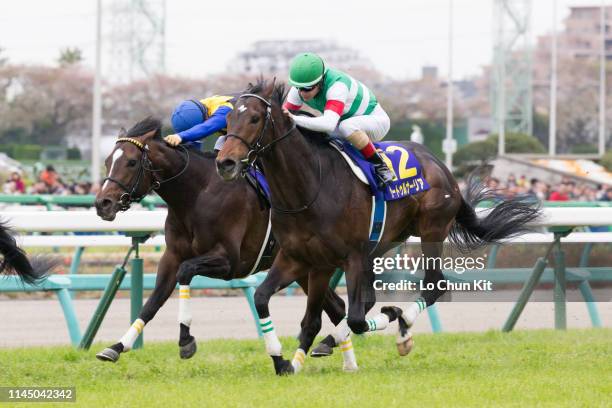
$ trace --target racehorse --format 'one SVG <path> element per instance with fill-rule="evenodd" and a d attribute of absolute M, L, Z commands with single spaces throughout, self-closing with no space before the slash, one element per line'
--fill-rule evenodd
<path fill-rule="evenodd" d="M 24 283 L 35 284 L 39 282 L 45 278 L 50 270 L 51 270 L 59 263 L 50 259 L 43 257 L 37 257 L 30 261 L 24 251 L 18 246 L 10 228 L 4 223 L 0 221 L 0 252 L 4 258 L 0 262 L 0 274 L 11 275 L 17 275 Z"/>
<path fill-rule="evenodd" d="M 154 190 L 167 203 L 168 213 L 165 224 L 166 249 L 159 263 L 155 288 L 136 320 L 119 342 L 97 354 L 99 360 L 116 362 L 122 353 L 131 349 L 138 335 L 165 302 L 179 283 L 180 358 L 189 358 L 197 352 L 195 338 L 190 334 L 191 314 L 189 304 L 189 286 L 193 277 L 198 275 L 227 280 L 245 277 L 257 271 L 269 269 L 272 257 L 278 250 L 278 244 L 270 245 L 272 255 L 260 260 L 269 230 L 269 207 L 260 204 L 256 191 L 243 178 L 234 183 L 225 183 L 215 172 L 215 154 L 179 145 L 175 148 L 167 145 L 161 137 L 161 122 L 153 118 L 148 118 L 133 126 L 129 131 L 121 130 L 114 149 L 105 161 L 108 173 L 95 200 L 96 213 L 104 220 L 113 221 L 118 211 L 126 211 L 132 202 L 137 202 Z M 325 311 L 336 326 L 345 318 L 345 302 L 330 289 L 326 291 Z M 307 291 L 309 282 L 303 279 L 297 282 Z M 269 335 L 270 327 L 263 327 L 264 335 Z"/>
<path fill-rule="evenodd" d="M 442 253 L 442 244 L 447 236 L 458 249 L 468 251 L 527 231 L 526 224 L 538 217 L 541 210 L 519 198 L 506 200 L 495 207 L 483 218 L 477 218 L 474 206 L 488 197 L 485 187 L 471 182 L 471 195 L 464 198 L 450 171 L 424 146 L 409 142 L 400 142 L 401 154 L 414 154 L 423 167 L 422 172 L 431 189 L 389 203 L 383 235 L 374 253 L 369 255 L 368 238 L 372 204 L 370 187 L 356 179 L 338 152 L 327 144 L 327 135 L 297 128 L 291 119 L 284 115 L 281 108 L 284 97 L 284 86 L 260 79 L 255 85 L 251 84 L 237 100 L 236 109 L 228 115 L 228 132 L 225 143 L 216 160 L 218 173 L 227 181 L 236 180 L 254 161 L 260 164 L 270 186 L 272 211 L 272 228 L 281 248 L 265 280 L 256 291 L 255 302 L 260 319 L 270 319 L 268 304 L 271 296 L 294 281 L 308 279 L 308 299 L 297 350 L 292 361 L 284 360 L 280 349 L 270 354 L 277 374 L 291 374 L 301 370 L 305 356 L 321 326 L 321 308 L 326 288 L 335 268 L 339 266 L 345 271 L 349 304 L 348 325 L 354 333 L 385 329 L 391 320 L 399 319 L 398 350 L 402 356 L 410 351 L 412 339 L 409 329 L 420 312 L 434 303 L 444 292 L 435 284 L 444 278 L 438 262 L 427 262 L 424 282 L 427 289 L 432 282 L 434 288 L 421 291 L 421 297 L 404 308 L 384 307 L 380 314 L 366 321 L 365 313 L 374 303 L 372 259 L 381 255 L 410 236 L 420 236 L 423 255 L 428 258 L 439 258 Z"/>

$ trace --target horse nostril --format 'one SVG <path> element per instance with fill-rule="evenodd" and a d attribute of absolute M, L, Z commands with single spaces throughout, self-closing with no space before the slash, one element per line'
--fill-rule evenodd
<path fill-rule="evenodd" d="M 109 199 L 105 198 L 103 199 L 99 199 L 95 201 L 95 207 L 99 210 L 104 210 L 110 208 L 112 205 L 112 201 Z"/>
<path fill-rule="evenodd" d="M 220 171 L 226 172 L 230 172 L 235 168 L 236 164 L 235 160 L 230 159 L 226 159 L 220 162 L 217 162 L 217 166 Z"/>

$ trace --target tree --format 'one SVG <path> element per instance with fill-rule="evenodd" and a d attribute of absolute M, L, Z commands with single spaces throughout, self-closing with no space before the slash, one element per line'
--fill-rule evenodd
<path fill-rule="evenodd" d="M 69 133 L 85 133 L 89 131 L 92 98 L 91 93 L 93 79 L 91 74 L 77 66 L 72 66 L 60 68 L 52 68 L 36 66 L 25 66 L 1 71 L 7 76 L 12 88 L 16 89 L 12 94 L 10 100 L 2 105 L 6 119 L 0 125 L 4 130 L 1 135 L 4 142 L 13 141 L 10 130 L 14 133 L 18 129 L 25 129 L 28 138 L 19 142 L 43 145 L 54 145 L 61 144 L 65 136 Z M 19 134 L 23 136 L 23 130 L 19 130 Z M 4 82 L 0 76 L 0 83 Z"/>
<path fill-rule="evenodd" d="M 238 94 L 245 89 L 247 83 L 255 78 L 236 76 L 217 76 L 206 80 L 158 75 L 151 78 L 135 81 L 131 83 L 110 88 L 104 95 L 104 113 L 106 132 L 112 132 L 122 127 L 128 128 L 136 122 L 141 120 L 148 116 L 153 116 L 162 120 L 165 126 L 169 125 L 169 120 L 174 107 L 186 99 L 202 99 L 215 94 L 224 95 Z"/>
<path fill-rule="evenodd" d="M 548 114 L 540 113 L 537 109 L 533 109 L 533 136 L 537 138 L 544 146 L 548 145 L 549 135 L 549 118 Z"/>
<path fill-rule="evenodd" d="M 600 164 L 609 171 L 612 172 L 612 150 L 608 150 L 605 154 L 600 161 Z"/>
<path fill-rule="evenodd" d="M 547 151 L 545 147 L 534 137 L 526 134 L 518 133 L 509 133 L 505 135 L 505 142 L 506 144 L 505 149 L 507 153 L 546 153 Z M 495 134 L 490 136 L 486 139 L 495 145 L 497 152 L 498 136 L 499 135 Z"/>
<path fill-rule="evenodd" d="M 453 157 L 454 163 L 459 166 L 482 165 L 496 157 L 498 149 L 498 135 L 491 135 L 484 141 L 471 143 L 459 148 Z M 527 134 L 510 133 L 505 136 L 507 153 L 545 153 L 547 149 L 535 138 Z"/>
<path fill-rule="evenodd" d="M 58 63 L 60 67 L 67 67 L 80 64 L 83 61 L 82 52 L 77 46 L 72 48 L 68 47 L 60 50 L 60 55 L 58 59 Z"/>

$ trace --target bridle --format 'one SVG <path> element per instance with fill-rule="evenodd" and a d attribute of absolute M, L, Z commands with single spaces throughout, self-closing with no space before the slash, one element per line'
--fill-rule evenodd
<path fill-rule="evenodd" d="M 119 199 L 120 211 L 125 211 L 130 208 L 131 203 L 135 202 L 139 202 L 151 192 L 160 188 L 162 184 L 175 179 L 182 175 L 186 170 L 190 161 L 189 151 L 183 145 L 179 145 L 186 154 L 185 164 L 182 170 L 175 175 L 163 180 L 157 180 L 154 174 L 163 170 L 154 168 L 148 156 L 149 147 L 136 139 L 128 137 L 117 138 L 116 144 L 124 142 L 133 143 L 141 152 L 140 165 L 137 174 L 133 176 L 130 183 L 132 187 L 127 187 L 125 184 L 118 180 L 109 176 L 102 180 L 103 183 L 108 180 L 118 185 L 124 192 Z M 149 172 L 153 181 L 145 193 L 138 195 L 137 192 L 144 177 L 145 172 Z"/>
<path fill-rule="evenodd" d="M 245 158 L 240 161 L 248 167 L 252 166 L 258 158 L 258 156 L 264 153 L 275 144 L 290 136 L 292 132 L 296 129 L 295 123 L 293 123 L 290 129 L 281 137 L 272 141 L 266 145 L 261 146 L 265 135 L 269 121 L 272 125 L 272 130 L 275 131 L 275 123 L 271 114 L 272 106 L 270 102 L 261 96 L 256 94 L 247 93 L 238 96 L 238 99 L 252 97 L 262 101 L 266 106 L 266 113 L 263 127 L 259 135 L 254 144 L 251 144 L 238 134 L 233 133 L 229 133 L 226 135 L 226 139 L 232 137 L 237 139 L 248 148 L 248 152 Z"/>
<path fill-rule="evenodd" d="M 253 167 L 261 155 L 267 152 L 277 143 L 289 137 L 296 129 L 295 123 L 280 137 L 271 141 L 269 144 L 262 145 L 264 137 L 268 128 L 268 123 L 271 123 L 272 132 L 275 132 L 275 123 L 271 113 L 272 111 L 272 103 L 259 95 L 250 93 L 239 95 L 237 99 L 244 98 L 255 98 L 266 104 L 266 112 L 263 127 L 254 144 L 249 143 L 245 138 L 235 133 L 227 133 L 226 140 L 230 138 L 235 138 L 245 145 L 248 150 L 247 155 L 240 162 L 245 166 L 242 173 L 242 177 L 248 169 Z M 295 214 L 307 210 L 317 199 L 321 190 L 322 172 L 320 158 L 317 154 L 318 163 L 319 187 L 314 197 L 306 204 L 298 208 L 292 209 L 285 209 L 277 207 L 271 204 L 272 209 L 280 213 L 289 214 Z"/>

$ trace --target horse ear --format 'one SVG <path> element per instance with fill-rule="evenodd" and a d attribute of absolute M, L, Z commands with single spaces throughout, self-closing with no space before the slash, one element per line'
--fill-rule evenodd
<path fill-rule="evenodd" d="M 155 129 L 148 132 L 141 136 L 143 140 L 145 143 L 150 139 L 154 137 L 159 131 L 159 129 Z"/>
<path fill-rule="evenodd" d="M 268 83 L 265 88 L 263 92 L 263 96 L 267 99 L 269 99 L 272 95 L 273 92 L 275 88 L 276 77 L 274 77 L 273 80 Z"/>
<path fill-rule="evenodd" d="M 127 132 L 125 128 L 123 127 L 121 127 L 119 131 L 118 138 L 122 138 L 127 136 Z"/>

